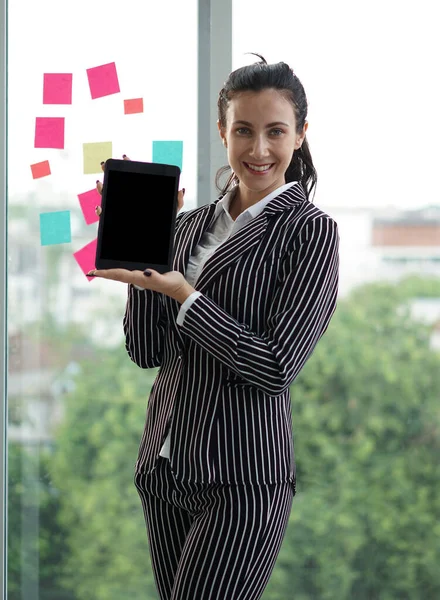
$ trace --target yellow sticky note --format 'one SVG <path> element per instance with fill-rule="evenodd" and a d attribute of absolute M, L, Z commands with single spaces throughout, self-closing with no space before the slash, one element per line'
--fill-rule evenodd
<path fill-rule="evenodd" d="M 94 143 L 84 143 L 83 146 L 84 168 L 84 174 L 97 174 L 102 173 L 101 162 L 105 161 L 110 158 L 112 158 L 112 142 L 98 142 Z"/>

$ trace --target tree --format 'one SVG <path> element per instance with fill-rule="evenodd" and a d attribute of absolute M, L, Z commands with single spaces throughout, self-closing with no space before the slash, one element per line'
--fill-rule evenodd
<path fill-rule="evenodd" d="M 440 496 L 438 492 L 440 484 L 440 355 L 430 348 L 430 328 L 410 319 L 410 302 L 417 297 L 440 297 L 440 281 L 411 278 L 396 285 L 374 283 L 354 290 L 350 297 L 340 303 L 328 331 L 292 388 L 292 406 L 298 466 L 299 490 L 294 503 L 288 531 L 275 575 L 264 596 L 268 600 L 294 599 L 347 600 L 433 600 L 440 597 Z"/>
<path fill-rule="evenodd" d="M 418 296 L 440 297 L 440 282 L 412 279 L 394 285 L 377 283 L 363 286 L 341 301 L 328 331 L 292 388 L 292 408 L 298 469 L 298 488 L 285 540 L 274 573 L 263 596 L 264 600 L 396 600 L 433 600 L 440 597 L 440 497 L 437 493 L 440 481 L 439 397 L 440 383 L 440 356 L 430 346 L 430 328 L 410 318 L 410 301 Z M 65 532 L 68 551 L 63 562 L 62 574 L 64 587 L 75 592 L 75 599 L 118 600 L 122 598 L 149 600 L 157 598 L 151 570 L 141 505 L 132 481 L 133 465 L 144 423 L 145 405 L 156 372 L 138 369 L 128 358 L 123 347 L 113 351 L 104 350 L 84 362 L 74 390 L 66 399 L 64 424 L 57 433 L 55 450 L 49 470 L 59 497 L 58 527 Z"/>
<path fill-rule="evenodd" d="M 21 600 L 23 596 L 23 588 L 39 589 L 39 600 L 74 600 L 74 595 L 67 590 L 63 590 L 58 566 L 64 561 L 67 550 L 65 531 L 61 530 L 57 521 L 58 497 L 47 475 L 47 465 L 50 460 L 50 454 L 37 448 L 27 448 L 16 442 L 10 442 L 8 448 L 8 600 Z"/>
<path fill-rule="evenodd" d="M 60 526 L 67 530 L 70 553 L 63 567 L 63 580 L 65 588 L 74 590 L 77 600 L 119 600 L 123 598 L 150 600 L 157 598 L 150 565 L 146 533 L 141 503 L 133 482 L 134 463 L 144 423 L 146 403 L 154 376 L 154 371 L 142 371 L 130 361 L 124 349 L 102 350 L 98 360 L 84 363 L 76 387 L 66 402 L 64 423 L 58 432 L 51 471 L 60 495 Z"/>

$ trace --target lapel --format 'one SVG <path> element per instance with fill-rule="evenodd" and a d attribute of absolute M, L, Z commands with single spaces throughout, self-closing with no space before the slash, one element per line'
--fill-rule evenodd
<path fill-rule="evenodd" d="M 209 226 L 214 215 L 217 202 L 214 202 L 186 215 L 184 215 L 178 227 L 187 229 L 184 235 L 179 236 L 179 241 L 174 250 L 173 268 L 185 275 L 186 269 L 190 255 L 198 244 L 204 232 Z"/>
<path fill-rule="evenodd" d="M 216 202 L 206 205 L 200 208 L 183 215 L 175 231 L 183 230 L 183 234 L 178 236 L 178 241 L 174 249 L 173 269 L 180 272 L 185 276 L 186 268 L 190 255 L 199 242 L 205 230 L 209 227 L 215 212 Z M 185 346 L 185 341 L 181 333 L 180 328 L 175 322 L 181 306 L 173 299 L 166 297 L 172 317 L 170 320 L 182 348 Z"/>
<path fill-rule="evenodd" d="M 197 290 L 203 293 L 221 273 L 240 258 L 244 253 L 248 253 L 262 240 L 271 219 L 281 213 L 293 211 L 307 200 L 301 185 L 296 184 L 269 202 L 261 214 L 254 218 L 234 235 L 223 243 L 206 262 L 197 282 Z M 185 275 L 186 268 L 190 255 L 199 242 L 205 230 L 210 226 L 215 213 L 215 207 L 220 197 L 217 201 L 183 215 L 177 229 L 184 229 L 183 235 L 179 235 L 179 240 L 174 251 L 173 268 Z M 170 320 L 173 324 L 180 308 L 177 302 L 167 297 L 170 309 L 174 317 Z M 184 347 L 185 341 L 180 331 L 180 327 L 174 324 L 175 332 L 180 341 L 181 346 Z"/>
<path fill-rule="evenodd" d="M 260 243 L 264 236 L 270 219 L 282 212 L 291 211 L 303 203 L 306 199 L 302 186 L 300 184 L 296 184 L 269 202 L 262 212 L 221 245 L 206 262 L 197 282 L 197 290 L 201 292 L 205 291 L 219 275 L 233 263 L 237 262 L 242 255 L 251 252 L 254 247 Z"/>

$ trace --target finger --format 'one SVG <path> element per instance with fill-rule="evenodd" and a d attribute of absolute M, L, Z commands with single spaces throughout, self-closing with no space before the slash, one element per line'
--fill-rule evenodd
<path fill-rule="evenodd" d="M 105 170 L 105 163 L 104 161 L 100 163 L 102 171 L 104 172 Z"/>
<path fill-rule="evenodd" d="M 177 201 L 178 199 L 177 206 L 178 212 L 180 211 L 184 204 L 184 202 L 185 188 L 184 188 L 178 192 Z"/>
<path fill-rule="evenodd" d="M 88 272 L 86 276 L 91 277 L 101 278 L 118 281 L 125 283 L 131 283 L 133 278 L 132 272 L 128 270 L 124 269 L 112 269 L 96 270 L 96 269 Z"/>
<path fill-rule="evenodd" d="M 123 158 L 123 160 L 131 161 L 129 160 L 131 160 L 128 156 L 124 154 L 122 158 Z"/>
<path fill-rule="evenodd" d="M 98 180 L 96 182 L 96 188 L 100 195 L 102 195 L 103 184 Z"/>
<path fill-rule="evenodd" d="M 95 214 L 99 217 L 100 217 L 102 213 L 102 209 L 98 204 L 95 208 Z"/>

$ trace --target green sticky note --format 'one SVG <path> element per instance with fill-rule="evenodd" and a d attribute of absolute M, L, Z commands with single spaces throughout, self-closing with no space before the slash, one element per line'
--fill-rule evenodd
<path fill-rule="evenodd" d="M 183 152 L 183 141 L 153 141 L 153 163 L 173 165 L 177 166 L 182 170 Z"/>
<path fill-rule="evenodd" d="M 40 215 L 40 237 L 42 246 L 66 243 L 71 243 L 71 233 L 70 210 L 66 211 L 61 211 L 42 213 Z"/>
<path fill-rule="evenodd" d="M 102 173 L 101 165 L 100 163 L 112 157 L 112 142 L 97 142 L 95 143 L 84 143 L 83 146 L 84 168 L 84 174 L 97 174 Z"/>

